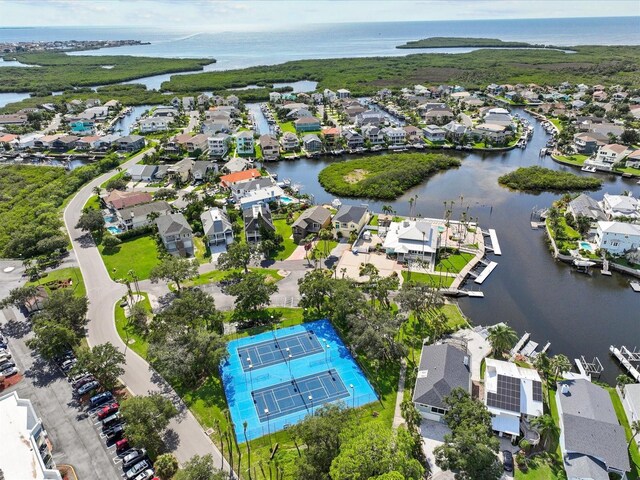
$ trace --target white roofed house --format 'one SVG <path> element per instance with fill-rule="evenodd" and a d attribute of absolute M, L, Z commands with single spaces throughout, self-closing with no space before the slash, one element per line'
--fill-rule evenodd
<path fill-rule="evenodd" d="M 231 136 L 225 133 L 219 133 L 207 138 L 208 147 L 210 156 L 213 157 L 221 158 L 225 156 L 229 150 L 231 144 L 232 138 Z"/>
<path fill-rule="evenodd" d="M 502 125 L 496 124 L 486 123 L 482 123 L 484 124 L 479 124 L 472 130 L 472 134 L 475 138 L 480 139 L 486 139 L 492 142 L 496 143 L 500 143 L 504 142 L 507 136 L 508 131 L 506 127 Z"/>
<path fill-rule="evenodd" d="M 640 249 L 640 225 L 625 222 L 605 221 L 598 221 L 595 242 L 600 249 L 604 250 L 613 255 L 621 255 L 625 253 Z"/>
<path fill-rule="evenodd" d="M 621 162 L 632 150 L 623 145 L 617 144 L 605 144 L 607 145 L 600 146 L 594 157 L 589 158 L 585 161 L 585 165 L 594 166 L 600 170 L 610 171 L 613 170 L 613 166 L 617 163 Z"/>
<path fill-rule="evenodd" d="M 443 126 L 443 130 L 447 133 L 444 135 L 454 141 L 458 141 L 462 140 L 465 135 L 467 135 L 468 131 L 469 131 L 468 127 L 460 123 L 452 121 L 447 124 Z"/>
<path fill-rule="evenodd" d="M 201 221 L 203 226 L 204 234 L 207 244 L 210 248 L 219 245 L 223 244 L 226 246 L 234 242 L 234 238 L 232 225 L 225 211 L 217 207 L 215 207 L 206 211 L 201 214 Z"/>
<path fill-rule="evenodd" d="M 502 436 L 509 436 L 515 439 L 521 436 L 521 430 L 530 430 L 527 424 L 528 420 L 543 415 L 543 398 L 541 378 L 536 370 L 522 367 L 510 362 L 486 358 L 485 360 L 486 370 L 484 379 L 485 383 L 484 401 L 492 416 L 492 428 Z M 521 429 L 521 421 L 525 424 Z"/>
<path fill-rule="evenodd" d="M 282 96 L 281 93 L 277 92 L 270 92 L 269 95 L 269 101 L 272 103 L 278 103 L 282 100 Z"/>
<path fill-rule="evenodd" d="M 347 89 L 338 89 L 336 93 L 337 93 L 337 98 L 339 99 L 350 98 L 351 94 L 351 92 Z"/>
<path fill-rule="evenodd" d="M 151 214 L 165 215 L 171 213 L 171 207 L 166 201 L 158 201 L 155 202 L 128 207 L 117 211 L 116 214 L 118 216 L 120 223 L 124 224 L 127 230 L 143 227 L 151 223 Z"/>
<path fill-rule="evenodd" d="M 440 127 L 436 125 L 428 125 L 423 128 L 424 135 L 428 141 L 433 142 L 445 142 L 446 138 L 447 131 Z"/>
<path fill-rule="evenodd" d="M 437 228 L 430 222 L 426 220 L 412 220 L 406 219 L 400 222 L 393 222 L 389 225 L 383 245 L 387 255 L 395 256 L 398 261 L 403 263 L 413 260 L 421 260 L 432 265 L 434 264 L 439 241 Z"/>
<path fill-rule="evenodd" d="M 153 117 L 140 120 L 138 124 L 141 133 L 150 133 L 166 131 L 169 129 L 169 125 L 173 119 L 170 117 Z"/>
<path fill-rule="evenodd" d="M 405 143 L 406 135 L 407 135 L 406 131 L 402 128 L 398 127 L 385 127 L 382 131 L 387 142 L 392 145 L 401 145 Z"/>
<path fill-rule="evenodd" d="M 157 165 L 151 165 L 135 164 L 127 170 L 127 173 L 133 181 L 151 181 L 154 177 L 154 175 L 158 167 Z"/>
<path fill-rule="evenodd" d="M 367 140 L 373 145 L 379 145 L 384 144 L 384 134 L 381 129 L 376 126 L 372 125 L 365 125 L 362 129 L 362 134 L 366 141 Z"/>
<path fill-rule="evenodd" d="M 194 256 L 193 234 L 192 229 L 184 216 L 180 213 L 174 214 L 167 214 L 158 216 L 155 221 L 158 229 L 158 233 L 165 247 L 170 254 L 184 256 Z"/>
<path fill-rule="evenodd" d="M 601 202 L 601 206 L 606 215 L 608 220 L 613 220 L 617 218 L 625 218 L 637 220 L 640 219 L 640 201 L 631 195 L 613 195 L 605 193 Z"/>

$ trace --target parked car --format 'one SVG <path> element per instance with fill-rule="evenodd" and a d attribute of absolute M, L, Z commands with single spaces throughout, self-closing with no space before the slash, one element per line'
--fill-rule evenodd
<path fill-rule="evenodd" d="M 0 350 L 0 359 L 7 358 L 11 358 L 12 356 L 10 351 L 8 350 Z"/>
<path fill-rule="evenodd" d="M 148 460 L 142 460 L 135 464 L 129 469 L 125 473 L 125 477 L 128 479 L 133 479 L 142 472 L 152 467 Z"/>
<path fill-rule="evenodd" d="M 513 472 L 514 464 L 513 457 L 512 453 L 508 450 L 504 450 L 503 453 L 503 459 L 504 470 L 508 472 Z"/>
<path fill-rule="evenodd" d="M 106 418 L 119 410 L 119 403 L 115 402 L 107 405 L 106 405 L 99 410 L 97 414 L 97 419 L 102 420 Z"/>
<path fill-rule="evenodd" d="M 81 372 L 76 375 L 72 376 L 73 377 L 68 377 L 68 381 L 73 384 L 83 378 L 89 375 L 90 375 L 90 373 L 85 371 L 86 372 Z"/>
<path fill-rule="evenodd" d="M 114 425 L 122 422 L 120 415 L 117 411 L 111 415 L 105 418 L 101 421 L 103 430 L 105 430 Z"/>
<path fill-rule="evenodd" d="M 92 381 L 95 381 L 95 378 L 91 375 L 87 375 L 83 377 L 72 383 L 72 387 L 76 390 L 83 386 L 84 385 Z"/>
<path fill-rule="evenodd" d="M 125 453 L 130 449 L 128 439 L 125 438 L 120 440 L 116 442 L 116 452 L 119 456 Z"/>
<path fill-rule="evenodd" d="M 142 460 L 146 458 L 146 449 L 133 449 L 124 456 L 122 462 L 124 471 L 128 469 Z"/>
<path fill-rule="evenodd" d="M 0 362 L 0 371 L 10 368 L 12 368 L 16 367 L 16 363 L 10 360 L 6 360 L 2 362 Z"/>
<path fill-rule="evenodd" d="M 120 439 L 124 433 L 124 424 L 120 423 L 113 426 L 109 428 L 104 432 L 107 438 L 107 442 L 112 442 Z"/>
<path fill-rule="evenodd" d="M 79 396 L 82 396 L 100 387 L 100 383 L 94 380 L 81 386 L 81 387 L 76 390 L 76 394 Z"/>
<path fill-rule="evenodd" d="M 90 408 L 94 408 L 103 405 L 108 402 L 112 401 L 114 398 L 112 393 L 107 391 L 108 392 L 103 392 L 92 397 L 89 402 Z"/>
<path fill-rule="evenodd" d="M 148 480 L 152 478 L 154 474 L 154 470 L 150 469 L 146 469 L 146 470 L 137 475 L 133 480 Z"/>
<path fill-rule="evenodd" d="M 0 377 L 4 377 L 7 378 L 12 376 L 18 373 L 19 371 L 17 367 L 14 366 L 10 366 L 0 370 Z"/>
<path fill-rule="evenodd" d="M 66 374 L 67 373 L 74 367 L 77 362 L 78 361 L 74 358 L 72 359 L 68 359 L 63 362 L 60 366 L 61 370 Z"/>

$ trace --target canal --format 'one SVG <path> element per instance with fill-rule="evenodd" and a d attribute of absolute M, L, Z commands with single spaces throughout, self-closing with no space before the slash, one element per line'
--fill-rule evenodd
<path fill-rule="evenodd" d="M 510 191 L 497 183 L 498 177 L 519 167 L 537 165 L 584 175 L 591 175 L 556 163 L 549 157 L 539 157 L 538 153 L 549 137 L 536 121 L 526 113 L 520 112 L 521 116 L 530 120 L 536 131 L 527 148 L 498 153 L 472 153 L 461 155 L 464 164 L 459 168 L 436 175 L 392 202 L 341 198 L 344 203 L 358 204 L 367 203 L 373 210 L 380 211 L 383 204 L 390 204 L 400 214 L 409 215 L 409 199 L 416 197 L 417 213 L 427 217 L 443 217 L 444 202 L 455 201 L 453 218 L 459 218 L 462 211 L 468 211 L 472 218 L 478 218 L 482 228 L 496 228 L 502 251 L 502 257 L 488 256 L 499 265 L 480 288 L 486 296 L 481 299 L 460 299 L 460 307 L 475 325 L 490 325 L 504 320 L 521 335 L 526 331 L 532 334 L 532 339 L 542 345 L 547 341 L 551 342 L 550 354 L 564 353 L 572 360 L 583 354 L 588 360 L 597 355 L 605 367 L 603 379 L 612 382 L 620 372 L 608 355 L 609 344 L 640 346 L 640 296 L 628 287 L 629 279 L 616 273 L 611 277 L 603 277 L 597 270 L 590 276 L 577 273 L 567 265 L 554 261 L 545 244 L 544 231 L 530 229 L 531 209 L 547 207 L 560 195 L 550 193 L 532 194 Z M 302 186 L 302 192 L 313 194 L 317 203 L 330 202 L 335 196 L 328 193 L 319 185 L 317 178 L 320 170 L 336 159 L 302 160 L 266 164 L 269 170 Z M 635 181 L 605 174 L 603 190 L 592 194 L 598 200 L 605 192 L 618 193 L 628 190 L 637 195 L 640 189 Z"/>

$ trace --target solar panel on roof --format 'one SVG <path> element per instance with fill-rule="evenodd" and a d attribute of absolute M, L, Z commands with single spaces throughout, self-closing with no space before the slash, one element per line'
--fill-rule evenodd
<path fill-rule="evenodd" d="M 543 401 L 542 392 L 542 387 L 541 382 L 535 381 L 533 381 L 532 384 L 533 400 L 538 402 L 542 402 Z"/>
<path fill-rule="evenodd" d="M 497 408 L 514 412 L 520 412 L 520 379 L 501 375 L 498 375 L 497 382 L 497 389 L 496 393 L 488 392 L 487 397 L 487 405 L 491 407 Z"/>

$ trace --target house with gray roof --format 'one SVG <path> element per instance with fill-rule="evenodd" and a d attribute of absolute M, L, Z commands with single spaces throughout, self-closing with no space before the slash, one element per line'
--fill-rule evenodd
<path fill-rule="evenodd" d="M 276 230 L 272 220 L 272 216 L 269 208 L 266 203 L 257 203 L 243 210 L 243 217 L 245 228 L 245 234 L 247 242 L 260 242 L 262 235 L 262 229 L 267 229 L 275 232 Z"/>
<path fill-rule="evenodd" d="M 158 229 L 158 233 L 167 251 L 173 255 L 186 256 L 194 256 L 193 231 L 185 217 L 180 213 L 161 215 L 155 219 L 155 223 Z"/>
<path fill-rule="evenodd" d="M 234 242 L 232 225 L 226 213 L 222 208 L 215 207 L 202 213 L 200 218 L 203 226 L 204 234 L 207 244 L 210 249 L 215 246 L 222 244 L 226 246 Z"/>
<path fill-rule="evenodd" d="M 245 159 L 239 157 L 235 157 L 226 162 L 222 167 L 222 171 L 229 174 L 234 173 L 240 172 L 249 168 L 252 164 L 251 162 Z"/>
<path fill-rule="evenodd" d="M 295 221 L 292 225 L 293 235 L 294 241 L 298 243 L 310 235 L 317 234 L 321 229 L 330 227 L 331 221 L 331 212 L 322 206 L 314 206 L 304 211 Z"/>
<path fill-rule="evenodd" d="M 640 421 L 640 383 L 626 384 L 622 389 L 622 403 L 627 416 L 627 420 L 630 427 L 633 422 Z M 636 443 L 640 446 L 640 435 L 635 438 Z"/>
<path fill-rule="evenodd" d="M 412 400 L 422 417 L 429 420 L 442 421 L 447 408 L 443 400 L 456 388 L 460 388 L 471 394 L 471 383 L 470 356 L 461 346 L 442 343 L 423 346 Z"/>
<path fill-rule="evenodd" d="M 165 201 L 158 201 L 125 208 L 117 211 L 116 213 L 121 223 L 124 224 L 127 230 L 143 227 L 149 225 L 151 222 L 149 215 L 154 214 L 163 215 L 171 212 L 171 206 Z"/>
<path fill-rule="evenodd" d="M 337 234 L 340 236 L 348 238 L 352 231 L 360 232 L 368 222 L 370 218 L 370 212 L 366 206 L 342 205 L 334 217 L 332 221 Z"/>
<path fill-rule="evenodd" d="M 597 201 L 585 194 L 580 194 L 580 195 L 568 203 L 567 211 L 571 213 L 576 221 L 578 217 L 583 216 L 588 218 L 593 221 L 602 221 L 607 220 L 607 216 Z"/>
<path fill-rule="evenodd" d="M 155 165 L 151 165 L 135 164 L 127 170 L 127 173 L 130 177 L 132 181 L 150 181 L 153 179 L 158 167 Z"/>
<path fill-rule="evenodd" d="M 121 137 L 116 141 L 117 149 L 121 151 L 125 151 L 134 152 L 144 148 L 145 144 L 145 138 L 139 135 L 129 135 L 127 136 Z"/>
<path fill-rule="evenodd" d="M 624 478 L 626 472 L 630 472 L 630 466 L 624 429 L 620 426 L 608 392 L 601 387 L 585 379 L 576 379 L 559 382 L 556 397 L 561 430 L 560 444 L 567 480 L 609 480 L 609 473 L 616 473 Z"/>

